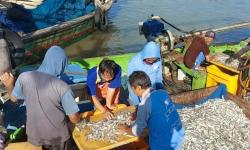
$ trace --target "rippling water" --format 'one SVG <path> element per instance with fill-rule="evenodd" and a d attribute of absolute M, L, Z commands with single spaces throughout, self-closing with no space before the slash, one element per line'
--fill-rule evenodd
<path fill-rule="evenodd" d="M 187 31 L 208 28 L 215 28 L 241 22 L 250 21 L 250 0 L 175 0 L 117 0 L 112 7 L 109 13 L 110 28 L 109 28 L 108 32 L 103 32 L 97 31 L 85 39 L 66 48 L 67 51 L 70 57 L 91 57 L 105 55 L 117 54 L 140 51 L 145 43 L 144 37 L 139 35 L 138 28 L 138 22 L 147 19 L 151 14 L 158 15 L 165 19 L 169 22 L 182 29 Z M 231 42 L 237 42 L 250 36 L 250 28 L 246 28 L 244 29 L 240 29 L 219 33 L 215 41 L 216 43 Z M 172 31 L 177 34 L 178 33 L 171 28 L 167 26 Z"/>

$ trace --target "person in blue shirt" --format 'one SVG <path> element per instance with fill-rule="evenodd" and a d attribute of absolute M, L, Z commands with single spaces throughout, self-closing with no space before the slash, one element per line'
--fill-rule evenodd
<path fill-rule="evenodd" d="M 156 44 L 157 43 L 150 41 L 152 42 L 148 42 L 143 49 L 143 50 L 136 54 L 130 61 L 128 65 L 127 74 L 127 76 L 131 75 L 133 71 L 140 70 L 145 72 L 149 77 L 151 81 L 152 87 L 155 89 L 159 89 L 163 88 L 163 83 L 162 68 L 162 64 L 160 52 L 160 46 Z M 129 93 L 129 97 L 128 102 L 129 100 L 130 105 L 138 105 L 140 100 L 139 100 L 138 96 L 135 95 L 131 89 L 129 85 L 128 87 Z"/>
<path fill-rule="evenodd" d="M 73 123 L 78 123 L 81 119 L 79 113 L 78 114 L 79 109 L 74 99 L 72 90 L 70 88 L 66 83 L 58 78 L 63 73 L 65 68 L 67 64 L 67 58 L 65 53 L 63 49 L 58 46 L 52 46 L 46 53 L 45 57 L 43 61 L 38 70 L 33 71 L 29 71 L 21 73 L 17 79 L 14 86 L 14 79 L 11 73 L 7 72 L 1 75 L 0 79 L 5 86 L 12 101 L 15 102 L 19 99 L 24 99 L 25 101 L 27 113 L 26 127 L 26 131 L 28 138 L 28 142 L 36 146 L 41 146 L 45 149 L 57 150 L 61 150 L 65 149 L 70 138 L 70 133 L 67 125 L 68 119 Z"/>
<path fill-rule="evenodd" d="M 134 71 L 129 77 L 129 82 L 134 93 L 142 99 L 142 100 L 139 104 L 137 112 L 135 124 L 131 127 L 121 124 L 117 126 L 119 129 L 128 133 L 136 136 L 140 136 L 145 128 L 148 129 L 150 149 L 155 150 L 175 150 L 179 149 L 184 139 L 184 128 L 182 127 L 182 123 L 178 114 L 175 107 L 166 91 L 162 90 L 153 90 L 151 82 L 149 76 L 145 72 L 141 71 Z"/>
<path fill-rule="evenodd" d="M 87 83 L 88 93 L 91 97 L 94 104 L 97 109 L 101 111 L 106 117 L 108 119 L 110 119 L 114 117 L 112 113 L 111 112 L 119 102 L 119 98 L 121 82 L 121 67 L 112 60 L 106 59 L 105 57 L 100 63 L 98 67 L 94 67 L 88 71 L 87 79 Z M 106 106 L 101 105 L 106 99 Z"/>

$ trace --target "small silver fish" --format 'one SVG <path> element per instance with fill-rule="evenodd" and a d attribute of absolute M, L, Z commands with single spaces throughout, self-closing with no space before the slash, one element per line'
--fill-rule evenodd
<path fill-rule="evenodd" d="M 209 149 L 213 150 L 215 149 L 219 149 L 236 150 L 234 149 L 249 150 L 250 148 L 250 121 L 244 114 L 240 108 L 233 102 L 229 100 L 217 99 L 213 99 L 215 100 L 210 100 L 203 105 L 199 105 L 194 108 L 185 108 L 178 111 L 180 115 L 183 125 L 185 129 L 185 138 L 181 148 L 183 150 L 192 150 Z"/>
<path fill-rule="evenodd" d="M 128 118 L 133 114 L 131 112 L 127 111 L 121 111 L 112 119 L 108 120 L 104 120 L 97 122 L 89 122 L 83 127 L 87 127 L 90 128 L 90 132 L 86 135 L 88 141 L 89 140 L 96 140 L 103 141 L 106 139 L 108 139 L 110 143 L 116 143 L 117 141 L 118 136 L 121 134 L 120 131 L 116 128 L 118 124 L 125 124 L 129 126 L 133 125 L 135 122 L 136 121 L 132 121 Z"/>

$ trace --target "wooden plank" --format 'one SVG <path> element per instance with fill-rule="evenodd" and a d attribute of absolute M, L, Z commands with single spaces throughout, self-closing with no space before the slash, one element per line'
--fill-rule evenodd
<path fill-rule="evenodd" d="M 227 93 L 226 98 L 230 99 L 231 100 L 237 104 L 242 110 L 243 112 L 246 116 L 247 117 L 250 119 L 250 103 L 249 103 L 245 101 L 241 98 L 237 96 L 233 95 L 229 93 Z"/>
<path fill-rule="evenodd" d="M 103 141 L 93 141 L 87 140 L 85 135 L 90 131 L 86 131 L 88 130 L 79 131 L 76 129 L 74 129 L 73 134 L 73 138 L 75 141 L 77 145 L 80 150 L 105 150 L 114 148 L 127 144 L 134 142 L 136 142 L 140 139 L 139 138 L 134 136 L 120 135 L 118 138 L 118 142 L 116 143 L 111 143 L 106 139 Z M 93 112 L 89 112 L 81 114 L 83 118 L 85 118 L 95 122 L 101 121 L 101 120 L 105 119 L 103 115 L 100 113 L 96 115 L 93 115 Z M 135 112 L 135 108 L 136 107 L 131 106 L 127 107 L 115 110 L 113 113 L 116 114 L 121 111 L 128 111 Z"/>
<path fill-rule="evenodd" d="M 42 150 L 42 147 L 37 147 L 33 145 L 28 142 L 22 142 L 18 143 L 12 143 L 8 145 L 5 149 L 6 150 Z"/>

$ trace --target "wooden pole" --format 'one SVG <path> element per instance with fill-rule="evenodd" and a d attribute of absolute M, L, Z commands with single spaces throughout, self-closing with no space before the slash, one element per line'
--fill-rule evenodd
<path fill-rule="evenodd" d="M 190 37 L 196 35 L 200 35 L 206 33 L 207 31 L 222 32 L 228 30 L 239 28 L 248 27 L 250 27 L 250 21 L 248 22 L 246 22 L 238 23 L 226 26 L 212 29 L 203 29 L 193 32 L 192 32 L 185 34 L 185 33 L 179 37 L 184 38 Z"/>

